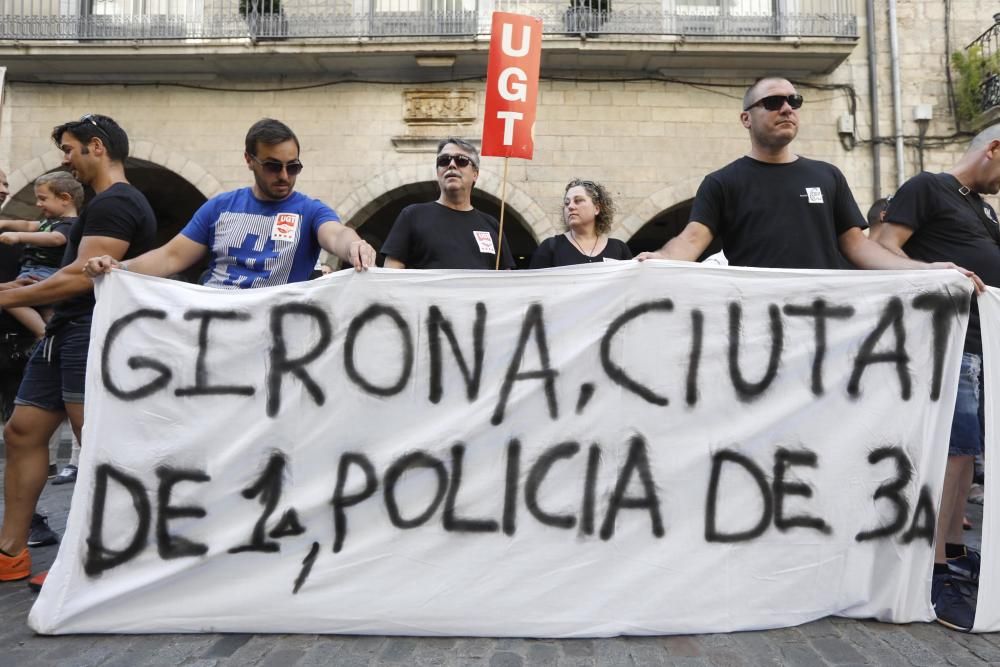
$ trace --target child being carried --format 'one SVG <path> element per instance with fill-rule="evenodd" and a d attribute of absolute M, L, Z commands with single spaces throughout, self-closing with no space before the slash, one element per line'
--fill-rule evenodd
<path fill-rule="evenodd" d="M 51 276 L 61 267 L 64 251 L 70 229 L 76 221 L 84 196 L 82 185 L 69 173 L 60 171 L 42 175 L 35 180 L 34 187 L 36 200 L 35 205 L 42 211 L 42 219 L 38 221 L 16 220 L 0 220 L 0 243 L 8 245 L 24 244 L 25 248 L 19 270 L 18 279 L 42 280 Z M 52 315 L 49 308 L 16 307 L 8 309 L 9 313 L 23 325 L 37 338 L 44 338 L 46 319 Z"/>

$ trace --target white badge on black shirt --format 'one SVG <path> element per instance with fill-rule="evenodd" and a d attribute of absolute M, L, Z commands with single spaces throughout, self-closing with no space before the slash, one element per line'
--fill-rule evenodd
<path fill-rule="evenodd" d="M 805 189 L 806 195 L 810 204 L 823 204 L 824 202 L 821 187 L 806 187 Z"/>
<path fill-rule="evenodd" d="M 481 253 L 491 254 L 495 254 L 495 250 L 490 233 L 485 231 L 474 231 L 474 236 Z"/>

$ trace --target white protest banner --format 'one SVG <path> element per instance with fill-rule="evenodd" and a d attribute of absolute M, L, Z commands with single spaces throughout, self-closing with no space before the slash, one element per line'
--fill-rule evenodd
<path fill-rule="evenodd" d="M 1000 535 L 994 526 L 997 504 L 1000 500 L 1000 473 L 1000 461 L 994 456 L 985 456 L 985 499 L 983 511 L 982 554 L 990 554 L 989 558 L 983 558 L 977 600 L 974 632 L 1000 631 L 1000 565 L 993 556 L 999 547 Z M 985 448 L 992 453 L 996 451 L 995 447 L 997 430 L 997 392 L 1000 387 L 1000 289 L 987 287 L 987 293 L 977 296 L 982 332 L 985 392 L 984 397 L 984 411 L 986 435 Z"/>
<path fill-rule="evenodd" d="M 970 282 L 955 271 L 833 272 L 706 268 L 663 262 L 627 263 L 526 272 L 370 271 L 282 287 L 232 293 L 115 271 L 99 285 L 88 373 L 84 452 L 65 539 L 28 622 L 39 632 L 268 632 L 558 636 L 716 632 L 795 625 L 832 614 L 906 622 L 933 619 L 929 600 L 933 535 L 970 296 Z"/>

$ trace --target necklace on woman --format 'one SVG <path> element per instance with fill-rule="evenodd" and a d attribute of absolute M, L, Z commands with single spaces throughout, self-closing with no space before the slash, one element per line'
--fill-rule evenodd
<path fill-rule="evenodd" d="M 598 234 L 595 239 L 594 245 L 589 253 L 585 251 L 578 241 L 576 240 L 575 233 L 572 229 L 570 229 L 571 239 L 573 243 L 579 250 L 583 254 L 588 258 L 588 262 L 592 262 L 594 258 L 594 254 L 599 243 L 600 239 L 600 235 Z"/>

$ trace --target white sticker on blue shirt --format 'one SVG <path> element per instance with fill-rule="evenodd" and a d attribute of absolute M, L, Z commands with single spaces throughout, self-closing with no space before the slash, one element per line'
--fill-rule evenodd
<path fill-rule="evenodd" d="M 271 235 L 272 241 L 295 241 L 297 228 L 300 221 L 300 216 L 295 213 L 278 213 L 275 217 L 274 224 Z"/>

